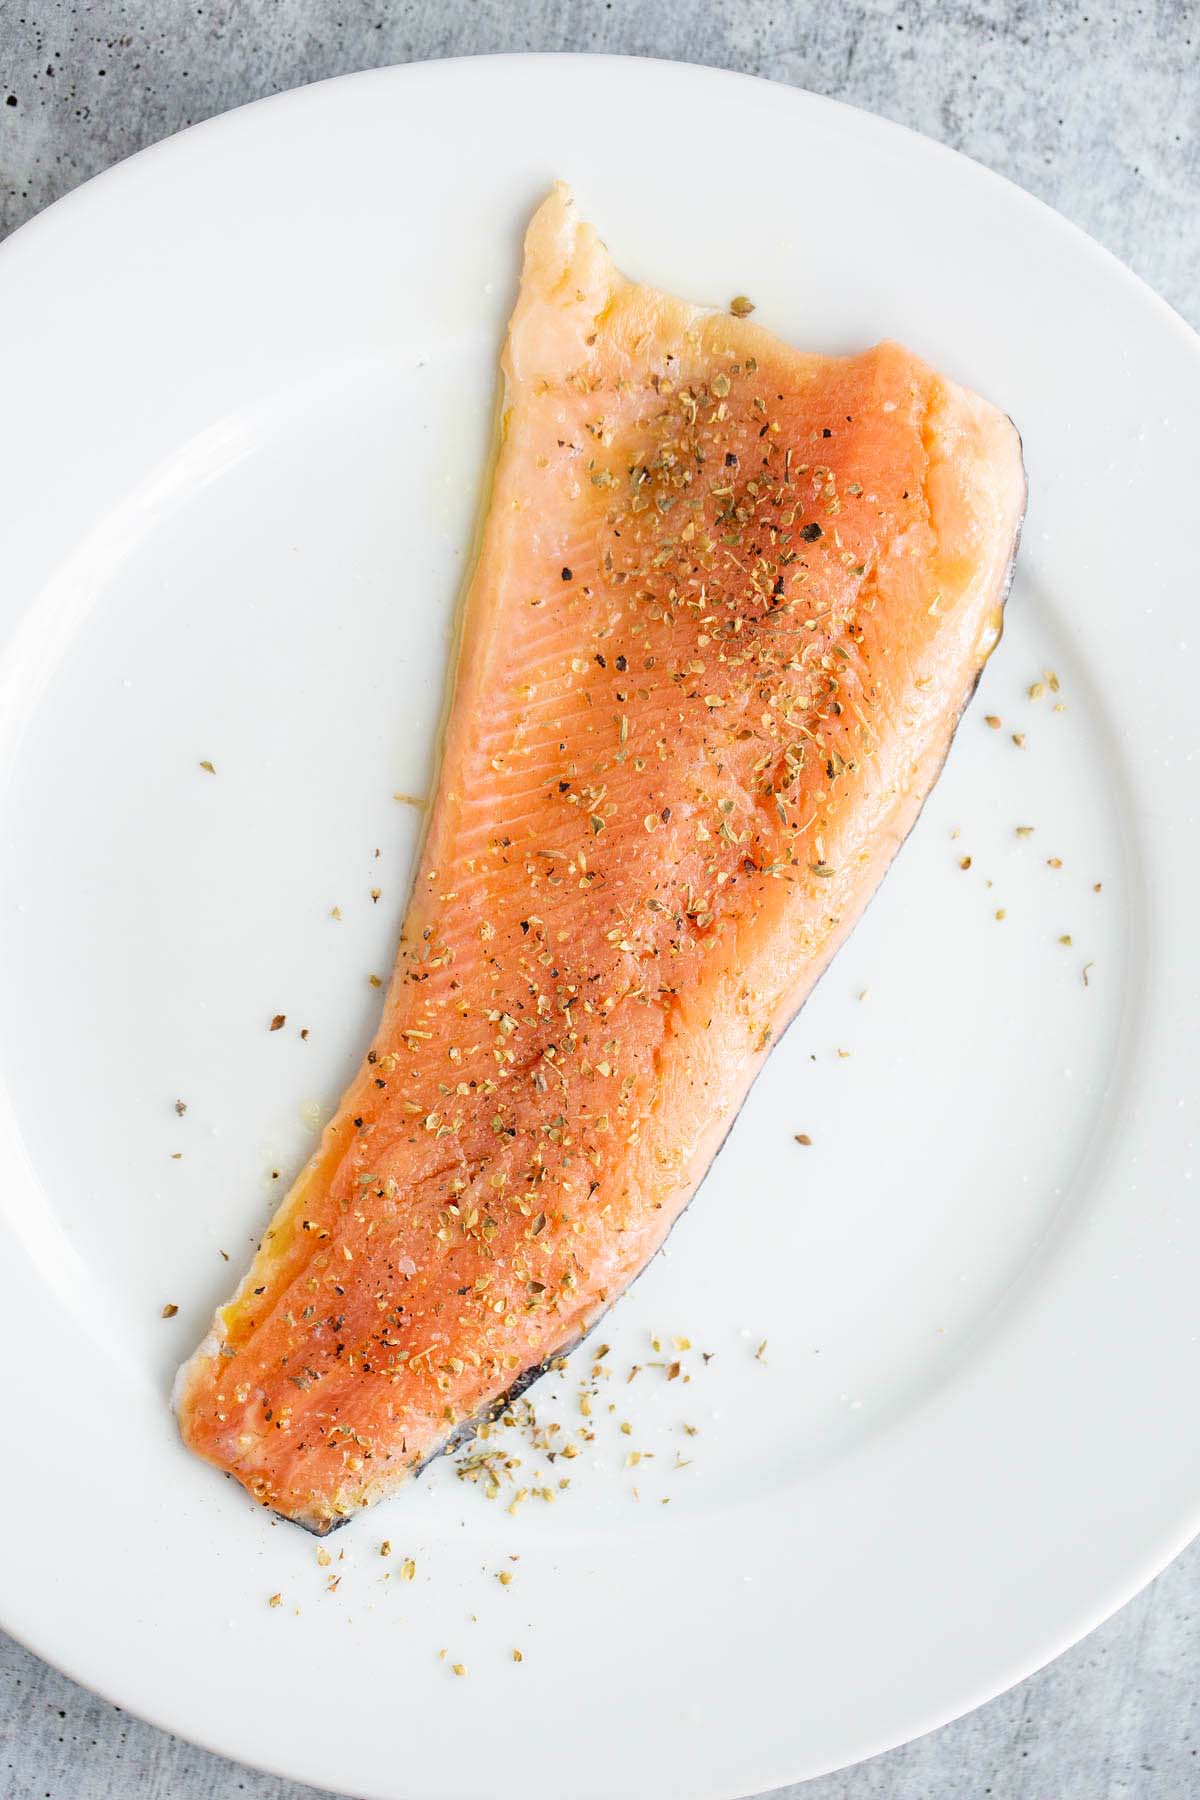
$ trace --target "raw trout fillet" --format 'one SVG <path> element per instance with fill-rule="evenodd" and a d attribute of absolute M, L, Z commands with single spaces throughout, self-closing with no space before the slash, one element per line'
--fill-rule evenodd
<path fill-rule="evenodd" d="M 587 1331 L 658 1249 L 707 1169 L 764 1057 L 866 905 L 929 792 L 1000 625 L 1026 494 L 1018 436 L 1006 417 L 891 342 L 847 359 L 800 353 L 745 319 L 706 311 L 624 279 L 560 186 L 534 216 L 503 360 L 506 389 L 492 495 L 470 588 L 439 784 L 378 1035 L 316 1153 L 275 1216 L 248 1275 L 178 1379 L 177 1410 L 185 1442 L 277 1512 L 321 1534 L 387 1493 Z"/>

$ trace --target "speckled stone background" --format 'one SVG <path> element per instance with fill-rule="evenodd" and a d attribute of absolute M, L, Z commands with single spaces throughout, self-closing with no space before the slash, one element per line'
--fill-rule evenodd
<path fill-rule="evenodd" d="M 351 69 L 448 55 L 531 49 L 627 52 L 701 61 L 796 84 L 883 113 L 964 150 L 1048 201 L 1128 261 L 1194 325 L 1200 324 L 1200 2 L 1193 0 L 1095 6 L 1059 0 L 730 0 L 513 0 L 137 0 L 133 1 L 0 0 L 0 236 L 110 163 L 191 123 L 256 97 Z M 1037 1677 L 941 1732 L 860 1767 L 784 1792 L 808 1800 L 1190 1800 L 1200 1796 L 1200 1543 L 1108 1624 Z M 0 1800 L 302 1800 L 314 1791 L 253 1773 L 176 1741 L 98 1701 L 0 1635 Z"/>

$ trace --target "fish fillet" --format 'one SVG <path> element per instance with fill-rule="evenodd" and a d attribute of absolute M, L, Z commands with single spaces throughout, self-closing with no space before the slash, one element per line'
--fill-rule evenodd
<path fill-rule="evenodd" d="M 656 1252 L 711 1162 L 764 1058 L 867 903 L 936 779 L 960 713 L 998 636 L 1026 494 L 1019 440 L 1010 420 L 891 342 L 845 359 L 798 352 L 747 320 L 698 308 L 623 278 L 560 185 L 534 215 L 503 361 L 505 392 L 493 488 L 469 591 L 439 784 L 377 1036 L 314 1156 L 275 1215 L 248 1274 L 177 1381 L 176 1408 L 185 1442 L 275 1511 L 321 1534 L 392 1489 L 584 1334 Z"/>

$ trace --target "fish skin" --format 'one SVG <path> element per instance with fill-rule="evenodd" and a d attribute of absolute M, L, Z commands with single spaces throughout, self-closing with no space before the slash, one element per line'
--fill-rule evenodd
<path fill-rule="evenodd" d="M 383 1017 L 369 1057 L 269 1230 L 251 1270 L 176 1384 L 183 1438 L 271 1509 L 323 1536 L 499 1411 L 581 1338 L 652 1258 L 709 1168 L 760 1065 L 861 913 L 918 814 L 1001 627 L 1026 495 L 1018 436 L 1003 415 L 889 344 L 857 358 L 802 357 L 751 323 L 707 312 L 622 280 L 560 186 L 535 214 L 506 351 L 503 438 L 465 616 L 440 781 Z M 747 745 L 785 765 L 775 809 L 759 794 Z M 598 730 L 644 691 L 623 757 Z M 679 790 L 653 841 L 627 814 Z M 549 840 L 576 888 L 541 866 L 534 838 Z M 557 982 L 549 1012 L 520 1017 L 547 988 L 533 949 Z M 535 1084 L 552 1074 L 565 1095 L 560 1117 Z M 685 879 L 711 888 L 702 908 L 683 909 Z M 790 524 L 792 467 L 811 478 Z M 789 787 L 784 739 L 806 749 Z M 474 1093 L 451 1078 L 479 1070 Z"/>

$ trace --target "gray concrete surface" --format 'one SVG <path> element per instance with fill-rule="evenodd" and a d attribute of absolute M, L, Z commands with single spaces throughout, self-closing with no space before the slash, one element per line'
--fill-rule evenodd
<path fill-rule="evenodd" d="M 0 237 L 94 172 L 184 126 L 247 100 L 335 73 L 385 63 L 493 50 L 562 49 L 658 54 L 740 69 L 819 91 L 893 117 L 969 153 L 1050 202 L 1129 262 L 1194 324 L 1200 324 L 1200 6 L 1192 0 L 1149 0 L 1141 6 L 1034 0 L 845 0 L 833 5 L 781 0 L 527 0 L 374 0 L 213 0 L 201 5 L 174 0 L 0 0 Z M 858 1768 L 785 1792 L 810 1800 L 1190 1800 L 1199 1795 L 1200 1545 L 1195 1545 L 1119 1615 L 1041 1674 L 945 1730 Z M 15 1800 L 299 1800 L 313 1791 L 238 1768 L 121 1715 L 0 1636 L 0 1797 Z"/>

